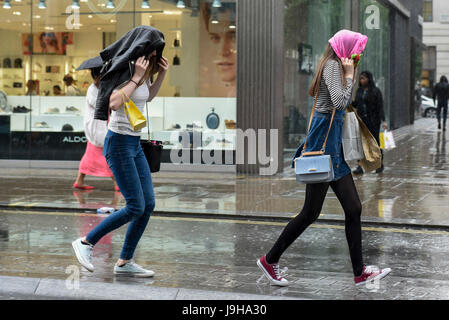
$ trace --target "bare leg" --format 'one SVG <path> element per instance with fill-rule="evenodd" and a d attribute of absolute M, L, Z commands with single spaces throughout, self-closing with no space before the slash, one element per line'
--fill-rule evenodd
<path fill-rule="evenodd" d="M 117 183 L 114 176 L 113 178 L 112 176 L 112 180 L 114 184 L 114 188 L 117 189 L 118 189 L 118 187 Z"/>
<path fill-rule="evenodd" d="M 80 186 L 83 186 L 84 184 L 84 182 L 85 174 L 84 174 L 80 172 L 79 171 L 75 182 L 75 183 Z"/>
<path fill-rule="evenodd" d="M 116 265 L 120 267 L 124 265 L 131 260 L 128 260 L 118 259 L 116 263 Z"/>

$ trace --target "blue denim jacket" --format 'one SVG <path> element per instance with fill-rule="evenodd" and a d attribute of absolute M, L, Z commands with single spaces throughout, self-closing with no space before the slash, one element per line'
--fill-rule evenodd
<path fill-rule="evenodd" d="M 342 144 L 342 135 L 345 112 L 344 110 L 336 110 L 334 119 L 328 138 L 326 146 L 325 153 L 331 156 L 334 172 L 334 181 L 338 180 L 352 172 L 344 159 Z M 315 151 L 319 151 L 321 150 L 328 131 L 332 113 L 325 113 L 315 112 L 314 115 L 308 136 L 306 152 Z M 302 143 L 298 148 L 292 161 L 292 169 L 294 166 L 294 159 L 301 155 L 304 145 L 305 138 Z"/>

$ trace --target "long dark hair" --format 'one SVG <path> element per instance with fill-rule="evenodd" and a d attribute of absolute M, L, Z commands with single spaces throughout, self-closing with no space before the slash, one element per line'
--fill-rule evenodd
<path fill-rule="evenodd" d="M 345 80 L 344 82 L 343 68 L 341 60 L 340 60 L 330 44 L 328 43 L 324 52 L 321 58 L 318 63 L 315 75 L 313 79 L 310 87 L 308 93 L 311 96 L 315 96 L 317 93 L 319 89 L 321 79 L 324 68 L 327 62 L 332 59 L 337 61 L 339 63 L 340 67 L 342 82 L 345 86 L 346 84 Z"/>
<path fill-rule="evenodd" d="M 374 78 L 372 73 L 369 71 L 366 70 L 361 72 L 360 76 L 363 76 L 368 79 L 368 83 L 367 87 L 370 89 L 374 88 L 375 86 Z M 362 86 L 359 80 L 359 87 L 363 87 Z"/>
<path fill-rule="evenodd" d="M 444 82 L 448 83 L 448 80 L 446 76 L 442 75 L 440 78 L 440 82 Z"/>

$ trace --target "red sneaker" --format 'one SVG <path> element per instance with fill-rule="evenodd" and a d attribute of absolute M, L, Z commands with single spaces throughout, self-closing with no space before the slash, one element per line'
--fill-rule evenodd
<path fill-rule="evenodd" d="M 283 286 L 287 286 L 288 285 L 288 281 L 280 275 L 279 270 L 279 265 L 278 263 L 268 264 L 264 255 L 262 258 L 258 259 L 257 264 L 264 274 L 273 285 Z"/>
<path fill-rule="evenodd" d="M 363 270 L 361 275 L 357 277 L 354 277 L 354 279 L 356 286 L 359 286 L 371 281 L 379 280 L 383 278 L 388 275 L 391 271 L 391 269 L 390 268 L 380 269 L 376 266 L 363 266 Z"/>

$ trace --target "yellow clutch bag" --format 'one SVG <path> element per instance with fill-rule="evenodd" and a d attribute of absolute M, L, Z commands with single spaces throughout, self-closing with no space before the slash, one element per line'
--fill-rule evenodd
<path fill-rule="evenodd" d="M 130 124 L 134 131 L 138 131 L 146 126 L 146 119 L 135 104 L 134 103 L 123 91 L 124 90 L 119 90 L 122 95 L 123 100 L 124 104 L 124 110 L 127 118 Z M 125 99 L 125 95 L 128 100 L 127 102 Z"/>

